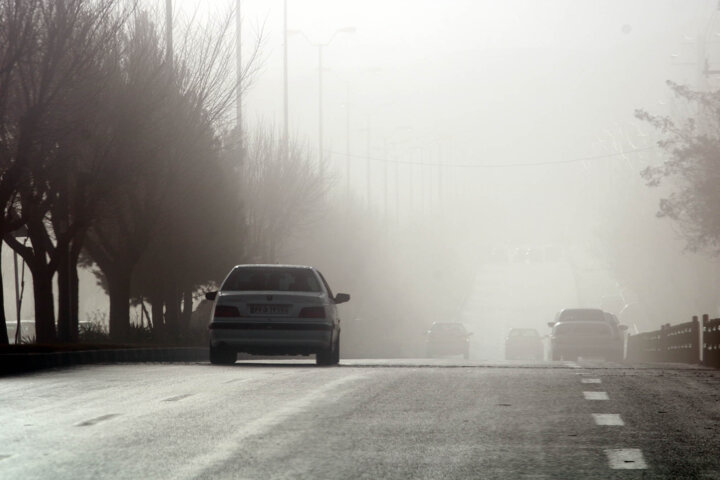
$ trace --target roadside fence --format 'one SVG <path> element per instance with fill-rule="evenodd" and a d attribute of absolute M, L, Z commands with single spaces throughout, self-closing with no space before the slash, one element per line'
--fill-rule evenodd
<path fill-rule="evenodd" d="M 626 357 L 628 361 L 651 362 L 670 362 L 694 364 L 701 364 L 720 369 L 720 318 L 711 320 L 707 314 L 702 316 L 702 322 L 694 315 L 691 321 L 675 325 L 665 324 L 658 330 L 628 336 L 627 353 Z"/>

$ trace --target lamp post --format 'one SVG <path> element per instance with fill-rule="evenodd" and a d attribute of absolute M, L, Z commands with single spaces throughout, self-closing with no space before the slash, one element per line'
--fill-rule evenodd
<path fill-rule="evenodd" d="M 345 27 L 335 31 L 326 42 L 320 43 L 312 42 L 304 32 L 297 30 L 286 30 L 287 34 L 300 34 L 307 40 L 310 45 L 318 49 L 318 137 L 318 145 L 319 165 L 321 176 L 324 176 L 323 151 L 323 49 L 331 44 L 335 37 L 341 33 L 355 33 L 355 27 Z"/>

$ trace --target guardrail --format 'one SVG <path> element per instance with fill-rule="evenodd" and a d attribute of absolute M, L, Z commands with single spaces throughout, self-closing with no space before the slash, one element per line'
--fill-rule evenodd
<path fill-rule="evenodd" d="M 671 362 L 695 364 L 701 364 L 720 369 L 720 318 L 711 320 L 707 314 L 702 316 L 702 322 L 695 315 L 690 322 L 675 325 L 665 324 L 658 330 L 628 336 L 627 353 L 626 357 L 628 361 L 655 362 Z"/>
<path fill-rule="evenodd" d="M 703 364 L 711 367 L 720 368 L 720 318 L 710 320 L 708 315 L 703 315 L 703 327 L 702 331 L 703 339 Z"/>

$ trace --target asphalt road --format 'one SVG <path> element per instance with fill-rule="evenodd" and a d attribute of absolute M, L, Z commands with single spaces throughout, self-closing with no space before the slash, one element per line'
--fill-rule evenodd
<path fill-rule="evenodd" d="M 346 361 L 334 368 L 315 367 L 311 362 L 238 363 L 224 368 L 207 364 L 151 364 L 84 366 L 0 379 L 0 479 L 156 478 L 161 479 L 579 479 L 681 478 L 720 479 L 720 372 L 689 366 L 632 366 L 594 362 L 525 364 L 517 363 L 471 363 L 450 360 Z"/>

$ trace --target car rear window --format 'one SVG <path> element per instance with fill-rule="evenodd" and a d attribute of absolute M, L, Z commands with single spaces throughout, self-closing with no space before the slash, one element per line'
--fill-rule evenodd
<path fill-rule="evenodd" d="M 599 310 L 563 310 L 558 319 L 559 322 L 577 321 L 605 321 L 605 317 L 603 312 Z"/>
<path fill-rule="evenodd" d="M 509 336 L 512 337 L 538 337 L 539 335 L 537 331 L 533 329 L 514 329 L 510 331 Z"/>
<path fill-rule="evenodd" d="M 467 332 L 462 324 L 434 324 L 431 328 L 431 332 L 435 334 L 444 334 L 463 335 Z"/>
<path fill-rule="evenodd" d="M 321 284 L 310 269 L 270 267 L 241 267 L 233 270 L 224 283 L 221 289 L 223 291 L 275 291 L 298 292 L 322 292 Z"/>
<path fill-rule="evenodd" d="M 606 323 L 570 323 L 560 324 L 556 326 L 555 334 L 558 336 L 612 336 L 612 331 Z"/>

